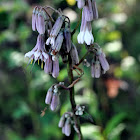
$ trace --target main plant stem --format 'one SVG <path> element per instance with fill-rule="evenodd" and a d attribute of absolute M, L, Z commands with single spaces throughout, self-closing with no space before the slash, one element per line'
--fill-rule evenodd
<path fill-rule="evenodd" d="M 73 113 L 73 116 L 76 127 L 78 130 L 77 135 L 78 133 L 79 140 L 83 140 L 82 134 L 80 128 L 80 123 L 79 119 L 75 114 L 76 104 L 74 96 L 74 87 L 75 86 L 71 87 L 69 91 L 70 91 L 70 100 Z M 69 64 L 68 62 L 68 70 L 67 68 L 68 72 L 68 75 L 70 84 L 72 84 L 74 80 L 73 76 L 72 67 L 72 61 L 70 55 L 68 57 Z"/>

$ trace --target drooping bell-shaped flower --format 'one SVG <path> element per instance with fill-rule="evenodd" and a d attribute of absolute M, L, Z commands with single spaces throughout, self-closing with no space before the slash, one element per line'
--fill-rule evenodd
<path fill-rule="evenodd" d="M 96 5 L 96 1 L 94 0 L 92 0 L 92 4 L 93 14 L 93 19 L 98 19 L 98 10 Z"/>
<path fill-rule="evenodd" d="M 32 15 L 32 30 L 35 31 L 36 31 L 36 6 L 33 10 Z"/>
<path fill-rule="evenodd" d="M 65 134 L 66 136 L 70 136 L 71 132 L 71 125 L 70 121 L 71 121 L 69 116 L 66 120 L 65 124 L 64 128 L 65 126 Z"/>
<path fill-rule="evenodd" d="M 109 70 L 109 65 L 106 59 L 104 52 L 100 51 L 99 55 L 98 55 L 100 63 L 102 67 L 105 72 Z"/>
<path fill-rule="evenodd" d="M 80 10 L 81 9 L 85 6 L 85 0 L 76 0 L 77 2 L 77 6 Z"/>
<path fill-rule="evenodd" d="M 85 18 L 86 14 L 85 16 L 85 13 L 83 8 L 82 17 L 82 21 L 80 29 L 80 33 L 78 34 L 77 39 L 79 44 L 83 44 L 84 42 L 88 45 L 93 44 L 94 40 L 92 33 L 92 31 L 91 22 L 87 22 Z"/>
<path fill-rule="evenodd" d="M 39 34 L 44 34 L 45 32 L 45 21 L 43 13 L 43 11 L 40 11 L 38 14 L 38 19 L 37 17 L 38 23 L 38 29 L 37 27 Z"/>
<path fill-rule="evenodd" d="M 100 62 L 98 61 L 94 61 L 96 62 L 92 61 L 91 70 L 91 75 L 94 79 L 95 76 L 95 78 L 99 78 L 101 74 L 101 69 Z"/>
<path fill-rule="evenodd" d="M 88 5 L 84 6 L 83 10 L 86 22 L 87 21 L 92 21 L 93 19 L 93 12 L 91 0 L 87 0 L 87 4 Z"/>
<path fill-rule="evenodd" d="M 69 53 L 71 49 L 71 33 L 69 28 L 67 28 L 64 30 L 64 34 L 65 46 L 66 48 L 65 49 L 66 53 Z"/>
<path fill-rule="evenodd" d="M 53 95 L 51 105 L 50 107 L 53 112 L 57 107 L 59 104 L 59 95 L 57 93 L 53 93 Z"/>
<path fill-rule="evenodd" d="M 61 115 L 63 116 L 61 117 L 59 122 L 58 127 L 62 128 L 64 126 L 65 120 L 65 115 Z"/>
<path fill-rule="evenodd" d="M 62 26 L 63 22 L 63 17 L 61 16 L 59 16 L 52 28 L 50 33 L 50 37 L 47 39 L 46 43 L 47 45 L 51 44 L 53 47 L 55 43 L 55 39 L 59 32 Z"/>
<path fill-rule="evenodd" d="M 72 46 L 70 51 L 70 55 L 72 60 L 72 64 L 74 65 L 79 63 L 79 60 L 78 53 L 77 49 L 73 43 L 72 42 Z"/>
<path fill-rule="evenodd" d="M 32 50 L 25 54 L 25 57 L 27 57 L 31 60 L 34 59 L 34 63 L 35 62 L 40 59 L 42 59 L 40 60 L 45 62 L 48 58 L 48 55 L 45 49 L 45 44 L 44 35 L 38 35 L 37 41 L 36 45 Z"/>
<path fill-rule="evenodd" d="M 54 52 L 56 53 L 60 51 L 63 41 L 64 38 L 63 33 L 64 32 L 60 32 L 57 37 L 55 43 L 53 47 L 52 45 L 52 50 L 56 51 Z"/>
<path fill-rule="evenodd" d="M 50 104 L 52 100 L 53 93 L 51 92 L 53 91 L 51 86 L 48 91 L 46 96 L 45 101 L 46 104 Z"/>
<path fill-rule="evenodd" d="M 47 60 L 46 60 L 44 68 L 44 72 L 48 74 L 51 74 L 52 70 L 52 60 L 50 54 Z"/>
<path fill-rule="evenodd" d="M 52 56 L 53 62 L 52 76 L 55 78 L 59 75 L 59 61 L 57 56 Z M 56 58 L 53 58 L 54 57 Z"/>

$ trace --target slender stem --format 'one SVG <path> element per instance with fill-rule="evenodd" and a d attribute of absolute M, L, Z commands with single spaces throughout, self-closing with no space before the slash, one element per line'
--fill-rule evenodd
<path fill-rule="evenodd" d="M 82 134 L 80 129 L 80 125 L 79 118 L 77 118 L 77 116 L 75 114 L 76 104 L 74 96 L 74 86 L 72 86 L 69 91 L 70 91 L 70 100 L 72 108 L 73 116 L 76 127 L 78 130 L 77 135 L 78 133 L 79 140 L 83 140 Z M 68 57 L 69 62 L 68 67 L 68 75 L 70 83 L 71 84 L 72 84 L 74 80 L 73 76 L 72 67 L 72 61 L 70 55 Z"/>

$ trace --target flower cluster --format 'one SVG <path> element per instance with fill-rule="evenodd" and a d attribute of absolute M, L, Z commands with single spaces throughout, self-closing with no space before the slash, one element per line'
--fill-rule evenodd
<path fill-rule="evenodd" d="M 45 103 L 50 105 L 51 110 L 54 111 L 57 107 L 59 104 L 59 94 L 57 85 L 54 85 L 50 87 L 48 91 L 46 96 Z"/>
<path fill-rule="evenodd" d="M 50 87 L 48 91 L 45 99 L 45 103 L 49 105 L 51 110 L 54 111 L 56 110 L 59 104 L 59 100 L 60 93 L 58 90 L 59 87 L 63 87 L 63 88 L 72 92 L 71 88 L 78 82 L 81 77 L 83 73 L 81 69 L 78 66 L 81 62 L 89 68 L 90 64 L 85 58 L 85 56 L 79 61 L 78 51 L 76 47 L 73 43 L 71 38 L 70 23 L 69 18 L 64 15 L 59 11 L 51 7 L 46 7 L 36 6 L 33 11 L 32 16 L 32 30 L 38 32 L 39 34 L 37 38 L 37 42 L 35 46 L 32 50 L 24 55 L 29 58 L 29 63 L 32 63 L 32 60 L 34 65 L 36 61 L 41 62 L 41 68 L 45 70 L 43 71 L 47 74 L 51 74 L 54 78 L 58 77 L 60 68 L 59 67 L 59 56 L 61 56 L 63 62 L 65 63 L 69 61 L 68 66 L 69 64 L 68 70 L 70 82 L 70 85 L 67 87 L 64 86 L 64 83 L 60 82 L 59 84 L 54 84 Z M 92 33 L 92 27 L 91 22 L 96 19 L 98 19 L 98 13 L 95 0 L 77 0 L 78 9 L 82 9 L 82 19 L 81 23 L 80 32 L 77 37 L 79 44 L 83 44 L 85 41 L 88 52 L 94 53 L 92 62 L 91 67 L 91 73 L 92 77 L 99 78 L 101 73 L 105 73 L 109 69 L 109 65 L 106 59 L 105 55 L 100 48 L 97 43 L 93 44 L 94 40 Z M 70 93 L 70 98 L 74 101 L 70 103 L 77 108 L 72 108 L 74 112 L 66 112 L 61 118 L 59 122 L 59 127 L 62 128 L 62 133 L 66 135 L 66 136 L 70 136 L 71 132 L 71 124 L 76 132 L 80 134 L 80 129 L 77 123 L 75 117 L 79 117 L 85 113 L 85 106 L 76 105 L 75 101 L 73 97 L 74 93 Z M 59 15 L 55 19 L 51 17 L 53 16 L 48 13 L 47 8 L 51 8 L 55 12 Z M 73 70 L 78 69 L 80 73 L 77 72 L 79 77 L 75 81 L 73 78 Z"/>
<path fill-rule="evenodd" d="M 88 45 L 93 44 L 94 40 L 94 38 L 92 34 L 92 30 L 91 21 L 92 21 L 96 19 L 98 19 L 98 12 L 95 0 L 77 0 L 77 5 L 79 9 L 82 9 L 83 7 L 82 14 L 82 20 L 80 29 L 80 33 L 78 34 L 77 39 L 79 44 L 83 44 L 84 42 Z"/>
<path fill-rule="evenodd" d="M 52 22 L 53 19 L 52 18 L 47 11 L 47 8 L 38 6 L 36 6 L 33 11 L 32 16 L 32 30 L 34 31 L 38 31 L 39 35 L 38 36 L 36 45 L 32 50 L 25 54 L 26 55 L 24 56 L 29 58 L 29 63 L 33 61 L 34 59 L 34 65 L 37 60 L 38 60 L 38 65 L 40 60 L 42 61 L 41 67 L 43 68 L 43 64 L 44 66 L 44 72 L 48 74 L 53 74 L 51 75 L 55 78 L 58 77 L 59 73 L 59 55 L 61 55 L 63 62 L 67 61 L 69 52 L 72 58 L 73 64 L 78 64 L 79 62 L 78 53 L 76 48 L 72 42 L 71 39 L 71 34 L 69 26 L 69 22 L 67 21 L 65 16 L 59 13 L 59 15 L 55 22 Z M 45 62 L 45 66 L 44 64 Z"/>
<path fill-rule="evenodd" d="M 64 113 L 60 119 L 58 126 L 58 127 L 62 128 L 62 133 L 66 135 L 66 136 L 70 136 L 71 132 L 71 126 L 72 124 L 75 130 L 76 127 L 73 120 L 73 113 L 71 112 L 67 112 L 65 113 Z"/>

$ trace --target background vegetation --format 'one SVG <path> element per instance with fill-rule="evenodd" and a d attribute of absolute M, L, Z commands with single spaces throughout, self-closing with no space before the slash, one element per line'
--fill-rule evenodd
<path fill-rule="evenodd" d="M 80 82 L 76 84 L 75 88 L 76 94 L 76 101 L 77 103 L 86 105 L 86 110 L 93 118 L 95 124 L 88 123 L 87 118 L 81 120 L 82 132 L 85 140 L 140 140 L 140 134 L 140 71 L 140 20 L 139 16 L 140 10 L 140 2 L 137 0 L 96 0 L 98 7 L 100 19 L 96 21 L 92 24 L 93 28 L 93 33 L 95 38 L 95 42 L 98 42 L 105 52 L 110 64 L 110 71 L 99 79 L 92 79 L 90 73 L 90 68 L 83 66 L 80 67 L 84 69 L 85 74 Z M 28 61 L 24 59 L 24 54 L 33 48 L 36 42 L 37 33 L 31 31 L 31 18 L 33 7 L 36 5 L 50 5 L 56 8 L 61 8 L 65 14 L 69 16 L 72 22 L 71 30 L 73 29 L 77 23 L 80 11 L 77 8 L 75 0 L 55 0 L 51 1 L 43 0 L 0 0 L 0 140 L 57 140 L 72 139 L 77 140 L 77 137 L 72 135 L 71 138 L 66 137 L 61 133 L 61 129 L 58 128 L 58 122 L 61 115 L 66 111 L 70 109 L 70 103 L 68 99 L 68 95 L 66 91 L 61 91 L 61 103 L 57 112 L 53 112 L 48 109 L 44 117 L 40 117 L 41 110 L 43 110 L 45 106 L 44 102 L 47 90 L 52 84 L 58 81 L 67 81 L 66 65 L 60 64 L 61 69 L 60 74 L 57 80 L 48 75 L 45 74 L 37 64 L 33 68 L 32 73 L 30 73 L 31 65 L 24 71 Z M 77 31 L 73 38 L 73 42 L 76 44 L 79 51 L 79 57 L 83 56 L 85 52 L 85 47 L 81 45 L 77 44 L 77 35 L 79 31 Z M 90 55 L 88 61 L 93 57 Z"/>

